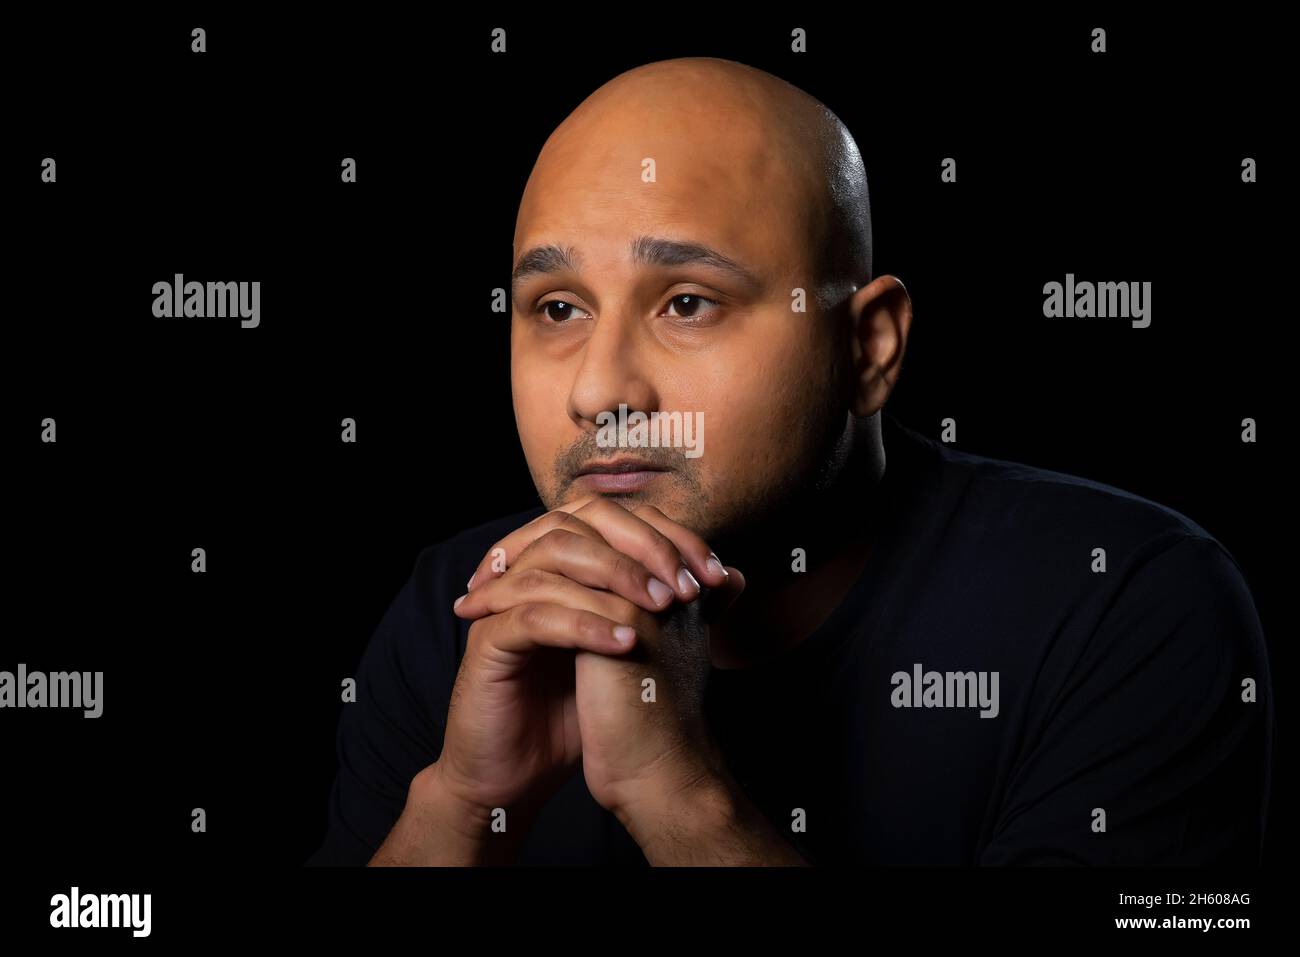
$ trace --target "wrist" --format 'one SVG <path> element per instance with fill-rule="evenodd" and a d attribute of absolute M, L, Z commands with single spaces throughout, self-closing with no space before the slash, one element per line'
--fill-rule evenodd
<path fill-rule="evenodd" d="M 678 772 L 676 783 L 644 788 L 614 812 L 652 866 L 754 866 L 759 865 L 802 866 L 808 863 L 793 845 L 765 817 L 725 769 L 707 767 L 694 773 Z"/>
<path fill-rule="evenodd" d="M 490 832 L 492 808 L 483 802 L 469 796 L 453 783 L 443 764 L 436 762 L 427 767 L 413 778 L 408 789 L 407 804 L 434 814 L 446 829 L 467 840 L 478 840 Z"/>
<path fill-rule="evenodd" d="M 401 816 L 370 864 L 445 866 L 468 866 L 512 863 L 518 843 L 512 834 L 493 832 L 492 827 L 494 809 L 464 796 L 449 784 L 443 768 L 436 762 L 417 774 L 409 785 L 406 803 Z"/>
<path fill-rule="evenodd" d="M 674 863 L 689 855 L 688 848 L 702 849 L 719 835 L 734 831 L 740 824 L 743 807 L 728 777 L 711 771 L 683 769 L 673 774 L 647 781 L 614 810 L 616 816 L 640 847 L 652 865 Z"/>

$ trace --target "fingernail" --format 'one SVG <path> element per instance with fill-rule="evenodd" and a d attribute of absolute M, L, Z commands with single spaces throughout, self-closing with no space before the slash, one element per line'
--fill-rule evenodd
<path fill-rule="evenodd" d="M 699 594 L 700 590 L 699 583 L 684 565 L 678 572 L 677 580 L 679 589 L 694 596 Z"/>
<path fill-rule="evenodd" d="M 468 581 L 467 586 L 467 591 L 472 589 L 474 580 L 476 576 L 476 571 Z"/>
<path fill-rule="evenodd" d="M 663 604 L 668 601 L 673 597 L 673 592 L 667 585 L 656 578 L 651 578 L 647 586 L 647 590 L 651 598 L 657 604 Z"/>
<path fill-rule="evenodd" d="M 725 578 L 729 578 L 729 574 L 723 565 L 715 554 L 711 552 L 705 566 L 715 575 L 720 574 Z"/>
<path fill-rule="evenodd" d="M 631 645 L 635 637 L 635 631 L 632 627 L 624 625 L 618 625 L 613 630 L 613 634 L 616 641 L 621 645 L 626 647 Z"/>
<path fill-rule="evenodd" d="M 453 605 L 453 609 L 458 609 L 460 605 L 468 595 L 463 595 L 456 599 Z"/>

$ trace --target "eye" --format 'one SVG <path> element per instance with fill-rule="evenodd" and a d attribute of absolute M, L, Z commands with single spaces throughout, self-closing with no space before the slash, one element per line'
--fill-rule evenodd
<path fill-rule="evenodd" d="M 718 301 L 694 294 L 680 294 L 669 300 L 668 317 L 696 321 L 701 321 L 711 318 L 713 310 L 704 310 L 702 305 L 707 304 L 716 307 L 722 305 Z M 539 304 L 535 311 L 554 324 L 564 324 L 578 315 L 588 315 L 573 304 L 563 300 L 550 300 Z"/>
<path fill-rule="evenodd" d="M 538 305 L 536 312 L 543 315 L 553 323 L 562 324 L 573 318 L 574 312 L 582 312 L 576 306 L 563 300 L 551 300 Z"/>
<path fill-rule="evenodd" d="M 694 294 L 680 294 L 672 298 L 669 302 L 669 308 L 678 310 L 676 317 L 681 318 L 698 320 L 711 317 L 711 311 L 701 312 L 701 304 L 711 304 L 716 307 L 722 305 L 717 301 Z"/>

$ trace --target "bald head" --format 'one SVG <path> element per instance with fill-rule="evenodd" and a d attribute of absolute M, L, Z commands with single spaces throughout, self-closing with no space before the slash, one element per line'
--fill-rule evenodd
<path fill-rule="evenodd" d="M 656 180 L 684 176 L 719 200 L 734 203 L 732 213 L 750 230 L 799 228 L 810 274 L 800 286 L 813 289 L 823 307 L 838 302 L 872 278 L 872 240 L 868 188 L 862 157 L 849 130 L 829 108 L 797 87 L 767 72 L 734 61 L 709 57 L 686 57 L 647 64 L 622 73 L 595 90 L 556 128 L 541 151 L 521 204 L 521 217 L 529 203 L 531 190 L 552 185 L 557 174 L 567 181 L 584 176 L 597 191 L 606 178 L 593 168 L 626 177 L 628 160 L 638 174 L 645 158 L 656 160 Z M 673 168 L 674 160 L 695 168 Z M 665 152 L 665 142 L 682 149 Z"/>

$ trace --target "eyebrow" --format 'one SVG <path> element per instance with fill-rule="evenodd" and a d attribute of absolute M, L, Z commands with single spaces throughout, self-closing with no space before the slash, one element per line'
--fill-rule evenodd
<path fill-rule="evenodd" d="M 699 265 L 726 273 L 752 290 L 761 289 L 762 283 L 756 274 L 737 261 L 700 243 L 655 237 L 639 236 L 631 242 L 631 259 L 635 264 L 659 267 L 672 267 L 684 265 Z M 555 244 L 546 244 L 529 249 L 519 260 L 512 271 L 511 286 L 513 299 L 521 281 L 529 276 L 562 272 L 579 272 L 580 259 L 572 247 L 565 248 Z"/>

